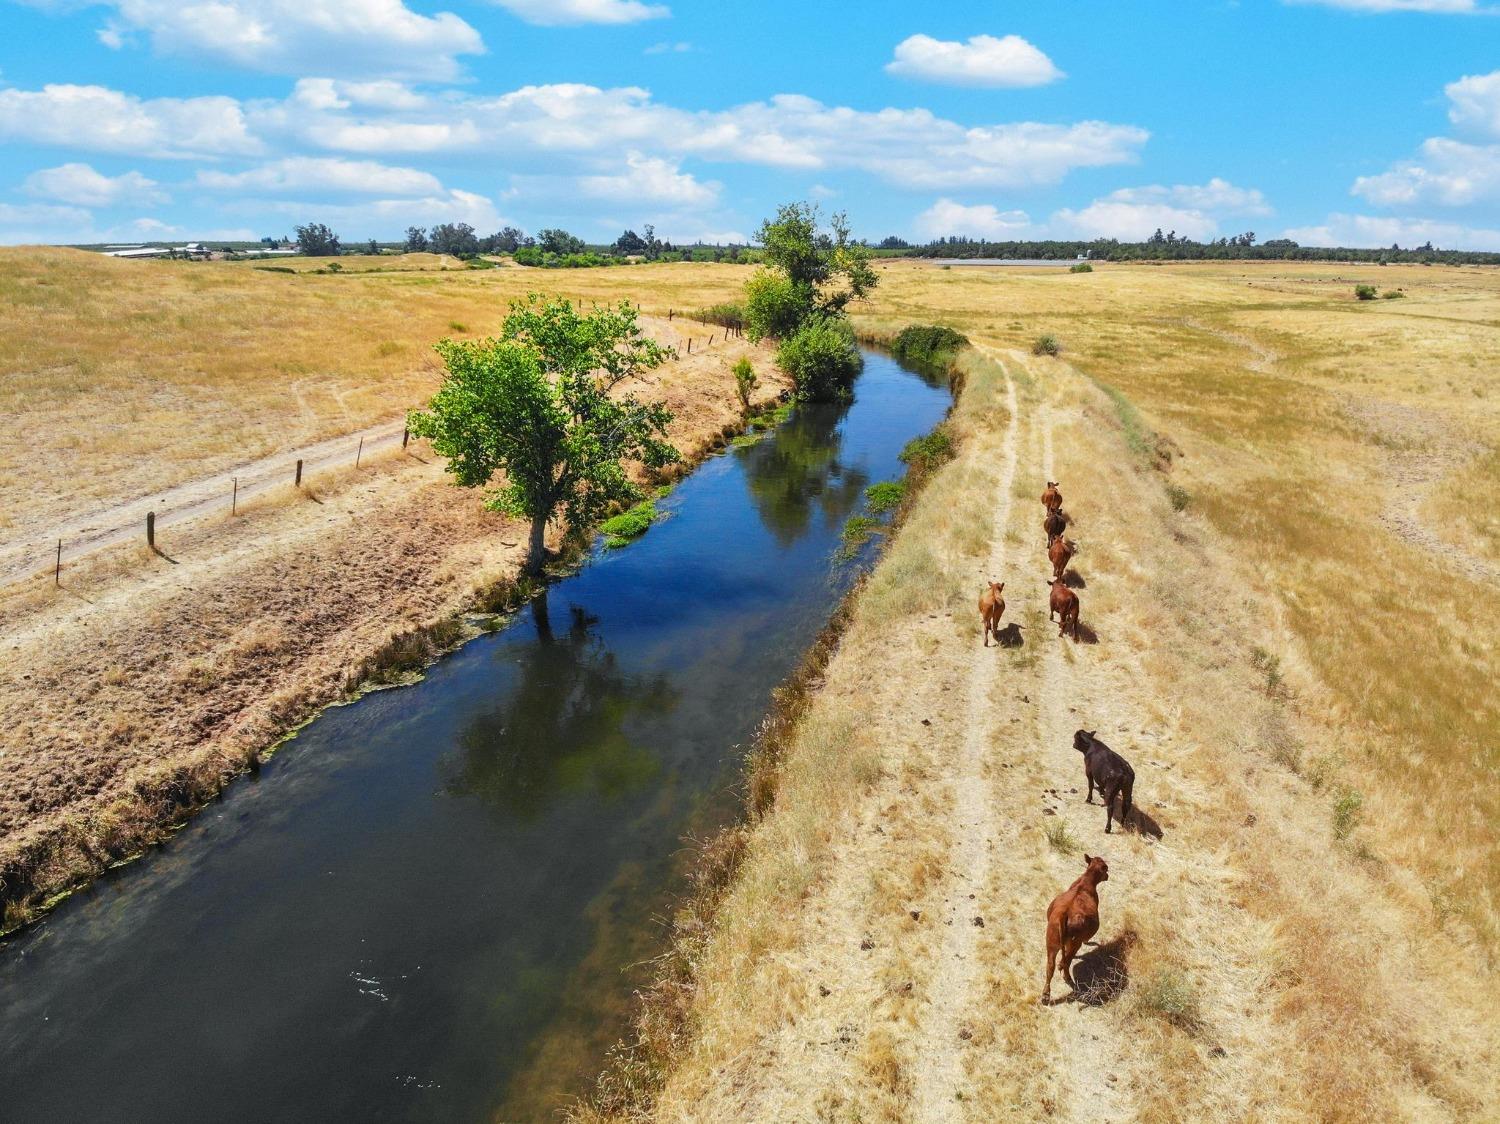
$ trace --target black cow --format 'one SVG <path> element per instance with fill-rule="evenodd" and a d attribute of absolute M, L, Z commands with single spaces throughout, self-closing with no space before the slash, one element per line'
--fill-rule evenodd
<path fill-rule="evenodd" d="M 1114 801 L 1117 794 L 1121 797 L 1120 819 L 1123 825 L 1129 819 L 1135 775 L 1132 767 L 1127 761 L 1095 736 L 1097 731 L 1091 732 L 1080 729 L 1075 733 L 1074 748 L 1083 754 L 1088 788 L 1086 802 L 1092 803 L 1092 795 L 1097 786 L 1107 810 L 1106 833 L 1110 833 L 1114 810 Z"/>

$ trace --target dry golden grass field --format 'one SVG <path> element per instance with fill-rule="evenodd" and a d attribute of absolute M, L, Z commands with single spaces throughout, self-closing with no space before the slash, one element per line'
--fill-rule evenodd
<path fill-rule="evenodd" d="M 853 609 L 853 618 L 778 767 L 775 804 L 744 836 L 744 860 L 711 914 L 678 918 L 692 977 L 676 994 L 685 1019 L 647 1028 L 642 1095 L 603 1108 L 671 1120 L 1475 1120 L 1492 1118 L 1500 1069 L 1496 974 L 1500 942 L 1500 732 L 1495 621 L 1500 615 L 1500 271 L 1280 264 L 1100 265 L 1093 271 L 880 265 L 881 287 L 857 319 L 872 334 L 910 323 L 948 323 L 974 340 L 952 425 L 960 452 L 924 490 Z M 179 567 L 125 549 L 95 557 L 56 593 L 39 581 L 0 596 L 0 639 L 12 657 L 0 676 L 0 861 L 36 843 L 43 820 L 108 853 L 118 795 L 140 779 L 166 803 L 178 769 L 232 772 L 262 743 L 344 687 L 393 635 L 439 621 L 513 564 L 516 528 L 482 518 L 430 465 L 391 459 L 327 482 L 317 504 L 279 503 L 184 529 Z M 287 275 L 236 263 L 117 262 L 67 251 L 0 250 L 0 537 L 398 416 L 435 385 L 431 340 L 492 330 L 510 298 L 532 289 L 681 310 L 735 298 L 748 270 L 723 265 L 464 271 L 436 258 L 369 259 L 382 269 Z M 1109 859 L 1099 938 L 1077 973 L 1089 1000 L 1039 1007 L 1045 904 L 1081 871 L 1083 851 Z M 1085 643 L 1059 639 L 1046 617 L 1040 491 L 1059 479 L 1077 541 Z M 1136 765 L 1137 829 L 1104 836 L 1102 809 L 1084 804 L 1073 729 L 1096 729 Z M 732 421 L 726 349 L 660 374 L 692 446 Z M 1019 646 L 983 649 L 974 604 L 986 578 L 1002 581 Z M 78 857 L 60 849 L 36 870 L 61 883 Z M 1062 342 L 1058 359 L 1029 353 L 1044 331 Z M 1357 303 L 1356 281 L 1405 294 Z"/>

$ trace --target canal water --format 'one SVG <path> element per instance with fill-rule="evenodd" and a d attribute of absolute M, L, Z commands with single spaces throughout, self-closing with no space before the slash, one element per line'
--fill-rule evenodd
<path fill-rule="evenodd" d="M 948 390 L 870 352 L 852 405 L 802 407 L 769 438 L 707 461 L 662 504 L 669 516 L 628 549 L 601 552 L 506 626 L 439 662 L 418 685 L 376 693 L 318 717 L 255 778 L 239 782 L 165 846 L 102 880 L 0 947 L 0 1119 L 9 1122 L 487 1121 L 548 1119 L 567 1099 L 587 1092 L 609 1045 L 626 1030 L 631 990 L 647 977 L 640 961 L 659 952 L 684 832 L 709 830 L 731 801 L 741 755 L 778 684 L 795 666 L 853 577 L 832 562 L 844 520 L 861 509 L 867 484 L 900 476 L 899 449 L 942 419 Z"/>

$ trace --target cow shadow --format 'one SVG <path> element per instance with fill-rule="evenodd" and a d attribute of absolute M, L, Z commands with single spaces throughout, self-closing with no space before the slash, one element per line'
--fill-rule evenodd
<path fill-rule="evenodd" d="M 1063 574 L 1063 582 L 1066 587 L 1073 589 L 1084 589 L 1088 587 L 1084 577 L 1075 570 L 1070 569 Z"/>
<path fill-rule="evenodd" d="M 1099 636 L 1091 627 L 1081 622 L 1078 623 L 1076 641 L 1081 644 L 1096 645 L 1099 643 Z"/>
<path fill-rule="evenodd" d="M 1138 807 L 1133 806 L 1125 826 L 1143 836 L 1159 841 L 1164 838 L 1164 832 L 1159 823 L 1148 813 Z"/>
<path fill-rule="evenodd" d="M 1022 635 L 1022 626 L 1017 623 L 1012 622 L 994 635 L 1001 648 L 1020 648 L 1025 644 Z"/>
<path fill-rule="evenodd" d="M 1127 929 L 1111 940 L 1095 947 L 1074 961 L 1071 967 L 1075 988 L 1071 999 L 1088 1006 L 1102 1006 L 1118 997 L 1128 986 L 1128 953 L 1139 938 L 1134 931 Z"/>

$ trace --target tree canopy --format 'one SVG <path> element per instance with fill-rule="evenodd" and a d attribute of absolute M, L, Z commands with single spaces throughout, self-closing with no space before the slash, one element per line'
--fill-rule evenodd
<path fill-rule="evenodd" d="M 303 253 L 308 256 L 339 256 L 342 251 L 339 236 L 326 225 L 319 223 L 313 223 L 295 228 L 296 239 Z"/>
<path fill-rule="evenodd" d="M 672 414 L 662 405 L 642 402 L 632 395 L 612 393 L 623 382 L 659 365 L 673 353 L 642 334 L 630 304 L 596 308 L 586 314 L 566 300 L 546 301 L 535 295 L 512 305 L 498 338 L 475 341 L 444 340 L 435 346 L 446 367 L 443 383 L 424 410 L 410 414 L 411 432 L 430 439 L 458 486 L 491 488 L 485 503 L 492 509 L 531 521 L 528 568 L 538 570 L 545 561 L 545 526 L 560 512 L 575 529 L 593 525 L 614 503 L 638 500 L 642 493 L 628 478 L 625 462 L 632 459 L 654 469 L 680 460 L 679 452 L 664 439 Z"/>
<path fill-rule="evenodd" d="M 429 237 L 430 249 L 436 253 L 457 256 L 470 256 L 478 253 L 480 248 L 478 239 L 472 226 L 466 223 L 446 223 L 432 227 Z"/>

